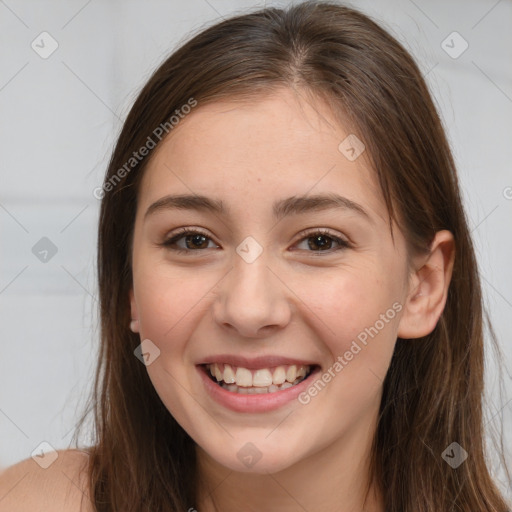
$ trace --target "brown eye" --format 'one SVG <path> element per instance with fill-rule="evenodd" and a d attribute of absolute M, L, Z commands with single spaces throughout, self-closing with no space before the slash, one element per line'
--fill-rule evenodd
<path fill-rule="evenodd" d="M 184 229 L 169 239 L 162 243 L 162 245 L 176 252 L 192 252 L 209 248 L 208 244 L 213 241 L 205 234 L 196 230 L 190 230 Z"/>
<path fill-rule="evenodd" d="M 332 234 L 328 231 L 318 230 L 315 232 L 311 232 L 301 239 L 299 245 L 307 242 L 307 251 L 312 252 L 333 252 L 337 250 L 349 247 L 349 243 L 341 238 Z"/>
<path fill-rule="evenodd" d="M 175 252 L 182 253 L 201 252 L 206 249 L 218 247 L 209 236 L 200 231 L 185 228 L 161 244 L 162 246 L 166 247 Z M 303 237 L 297 245 L 307 243 L 307 248 L 300 249 L 308 252 L 319 253 L 324 252 L 331 253 L 341 249 L 350 247 L 350 243 L 326 230 L 316 230 Z M 210 241 L 214 246 L 210 246 Z"/>
<path fill-rule="evenodd" d="M 205 247 L 205 242 L 208 238 L 201 234 L 192 234 L 194 235 L 190 235 L 183 237 L 181 237 L 185 239 L 185 244 L 187 249 L 200 249 L 207 248 L 208 244 L 207 242 Z"/>

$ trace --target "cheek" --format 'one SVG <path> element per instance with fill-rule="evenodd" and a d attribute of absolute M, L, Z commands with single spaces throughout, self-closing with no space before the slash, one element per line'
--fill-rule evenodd
<path fill-rule="evenodd" d="M 178 269 L 171 269 L 169 265 L 156 263 L 138 269 L 134 274 L 134 285 L 140 324 L 140 338 L 150 340 L 160 349 L 160 357 L 147 367 L 148 375 L 157 393 L 166 407 L 182 425 L 187 425 L 187 430 L 191 430 L 197 410 L 191 404 L 189 390 L 193 388 L 190 379 L 190 373 L 184 363 L 187 357 L 187 345 L 195 330 L 200 317 L 204 316 L 208 298 L 208 292 L 214 285 L 217 280 L 202 273 L 183 272 Z"/>
<path fill-rule="evenodd" d="M 300 397 L 300 403 L 305 406 L 304 413 L 311 417 L 322 417 L 326 427 L 318 437 L 318 443 L 324 443 L 326 438 L 335 438 L 341 431 L 347 431 L 362 418 L 378 408 L 382 386 L 391 358 L 395 344 L 401 305 L 398 301 L 399 279 L 393 279 L 393 272 L 384 273 L 382 267 L 365 267 L 341 272 L 329 280 L 329 286 L 308 294 L 308 305 L 317 315 L 315 330 L 323 333 L 323 342 L 328 350 L 331 359 L 320 375 Z"/>
<path fill-rule="evenodd" d="M 378 337 L 383 341 L 379 344 L 382 350 L 390 350 L 384 339 L 389 339 L 393 344 L 397 321 L 397 312 L 393 305 L 400 296 L 398 272 L 369 262 L 367 264 L 332 272 L 324 279 L 301 279 L 301 295 L 304 299 L 305 306 L 315 313 L 317 320 L 317 329 L 321 328 L 325 335 L 324 340 L 334 358 L 350 349 L 353 339 L 363 342 Z"/>
<path fill-rule="evenodd" d="M 159 348 L 160 356 L 155 362 L 147 367 L 147 372 L 157 393 L 167 408 L 181 425 L 188 425 L 187 430 L 191 429 L 197 412 L 195 407 L 191 407 L 190 394 L 196 384 L 194 374 L 190 372 L 192 355 L 190 342 L 198 326 L 208 314 L 212 298 L 211 293 L 221 278 L 216 272 L 194 271 L 186 270 L 170 266 L 168 262 L 153 262 L 134 272 L 134 283 L 140 326 L 140 339 L 149 339 Z"/>
<path fill-rule="evenodd" d="M 208 298 L 208 292 L 215 284 L 218 279 L 206 273 L 183 272 L 175 269 L 171 272 L 168 264 L 163 264 L 144 269 L 134 276 L 135 291 L 141 331 L 141 336 L 151 339 L 161 346 L 161 350 L 167 350 L 167 340 L 173 340 L 173 348 L 176 348 L 175 342 L 186 338 L 187 331 L 193 329 L 193 319 L 199 312 L 203 311 Z"/>

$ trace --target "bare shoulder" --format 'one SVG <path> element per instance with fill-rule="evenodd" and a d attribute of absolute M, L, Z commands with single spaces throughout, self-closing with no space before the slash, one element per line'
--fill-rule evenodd
<path fill-rule="evenodd" d="M 51 510 L 55 512 L 94 512 L 94 508 L 89 498 L 87 474 L 88 452 L 76 449 L 53 451 L 53 457 L 39 464 L 31 458 L 25 459 L 7 468 L 0 469 L 0 512 L 41 512 Z M 46 454 L 42 457 L 52 457 L 52 454 Z"/>

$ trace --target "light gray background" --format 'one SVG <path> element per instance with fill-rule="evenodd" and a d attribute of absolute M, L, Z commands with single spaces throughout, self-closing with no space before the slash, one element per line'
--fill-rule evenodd
<path fill-rule="evenodd" d="M 59 450 L 67 447 L 92 378 L 98 331 L 96 320 L 95 245 L 99 202 L 93 195 L 94 188 L 100 185 L 115 138 L 138 90 L 165 56 L 192 31 L 250 7 L 263 6 L 265 2 L 219 0 L 159 1 L 74 0 L 65 2 L 33 0 L 0 0 L 0 254 L 0 469 L 27 457 L 44 440 Z M 416 57 L 439 107 L 455 155 L 472 232 L 477 248 L 486 300 L 503 352 L 505 392 L 498 395 L 496 364 L 490 360 L 488 378 L 490 396 L 485 405 L 490 424 L 512 431 L 512 272 L 510 266 L 512 250 L 512 29 L 512 4 L 510 0 L 437 0 L 433 1 L 392 0 L 351 2 L 388 28 Z M 45 30 L 58 42 L 58 49 L 45 60 L 30 45 Z M 58 252 L 45 264 L 35 257 L 31 248 L 44 236 L 56 245 Z M 461 40 L 446 37 L 456 30 L 470 46 L 457 58 L 450 57 L 442 47 L 444 39 L 458 51 Z M 505 438 L 509 458 L 512 435 Z M 290 2 L 270 2 L 266 5 L 285 5 Z"/>

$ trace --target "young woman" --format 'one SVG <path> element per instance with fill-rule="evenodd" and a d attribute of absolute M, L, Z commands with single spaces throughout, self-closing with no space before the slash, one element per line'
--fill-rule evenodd
<path fill-rule="evenodd" d="M 439 117 L 416 63 L 395 39 L 362 13 L 328 2 L 307 2 L 283 10 L 270 8 L 224 21 L 200 33 L 175 51 L 154 73 L 134 103 L 115 148 L 103 186 L 98 245 L 102 340 L 93 402 L 96 440 L 85 456 L 63 452 L 59 469 L 84 511 L 354 511 L 391 512 L 506 511 L 508 507 L 491 478 L 485 453 L 482 414 L 483 370 L 482 298 L 475 256 L 461 200 L 455 167 Z M 45 485 L 34 477 L 33 489 Z"/>

